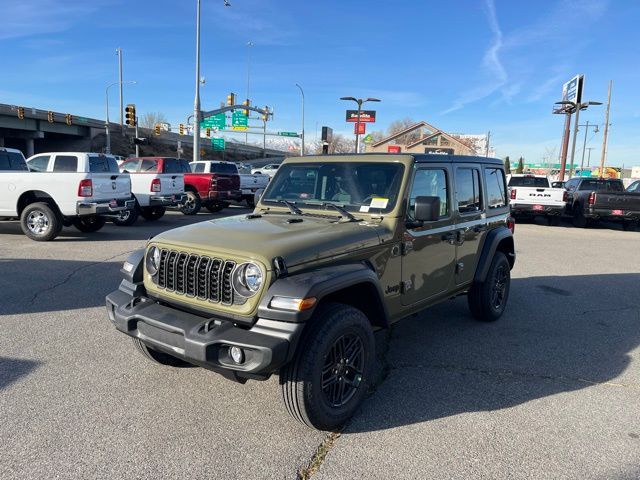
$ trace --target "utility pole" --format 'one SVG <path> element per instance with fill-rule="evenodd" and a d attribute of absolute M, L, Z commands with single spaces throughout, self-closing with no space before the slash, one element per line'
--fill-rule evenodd
<path fill-rule="evenodd" d="M 123 94 L 123 78 L 122 55 L 122 49 L 117 47 L 116 52 L 118 56 L 119 70 L 119 92 L 120 114 L 120 124 L 122 136 L 125 136 L 123 119 L 124 115 Z"/>
<path fill-rule="evenodd" d="M 588 120 L 585 125 L 578 125 L 580 126 L 584 126 L 585 128 L 584 142 L 583 145 L 581 163 L 581 173 L 584 168 L 584 160 L 587 141 L 587 138 L 589 127 L 595 127 L 594 130 L 594 134 L 598 132 L 598 126 L 596 125 L 590 124 Z M 582 177 L 582 172 L 581 175 Z"/>
<path fill-rule="evenodd" d="M 612 86 L 613 82 L 611 79 L 609 83 L 607 106 L 605 120 L 605 124 L 603 138 L 601 157 L 600 172 L 600 177 L 603 177 L 605 163 L 606 159 L 607 145 L 609 124 L 609 120 L 611 99 Z"/>
<path fill-rule="evenodd" d="M 590 159 L 591 151 L 595 149 L 595 147 L 587 147 L 588 153 L 587 162 L 587 166 L 589 169 L 590 165 Z"/>
<path fill-rule="evenodd" d="M 138 118 L 136 114 L 135 121 L 135 137 L 136 141 L 135 146 L 135 151 L 136 157 L 139 157 L 140 155 L 139 151 L 138 136 Z"/>
<path fill-rule="evenodd" d="M 250 58 L 251 48 L 253 45 L 252 41 L 248 41 L 247 44 L 247 90 L 246 98 L 249 102 L 250 86 Z M 245 133 L 245 144 L 248 144 L 248 129 Z M 247 123 L 250 115 L 250 110 L 247 110 L 248 113 L 247 118 Z"/>
<path fill-rule="evenodd" d="M 198 161 L 200 157 L 200 91 L 199 93 L 200 85 L 200 20 L 201 2 L 200 0 L 196 0 L 196 58 L 195 79 L 196 83 L 195 87 L 194 110 L 193 144 L 193 162 Z"/>
<path fill-rule="evenodd" d="M 568 149 L 569 139 L 570 139 L 571 111 L 565 111 L 565 123 L 563 137 L 561 146 L 560 161 L 560 165 L 559 180 L 560 182 L 564 181 Z"/>
<path fill-rule="evenodd" d="M 486 148 L 485 157 L 488 157 L 489 155 L 489 151 L 491 132 L 489 131 L 488 130 L 486 144 Z"/>

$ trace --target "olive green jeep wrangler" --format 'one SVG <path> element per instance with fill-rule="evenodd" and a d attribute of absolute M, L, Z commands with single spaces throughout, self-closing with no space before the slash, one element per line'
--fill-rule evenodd
<path fill-rule="evenodd" d="M 466 293 L 471 312 L 478 320 L 493 321 L 501 317 L 507 302 L 515 251 L 502 161 L 483 157 L 392 154 L 291 157 L 283 163 L 251 214 L 211 220 L 167 231 L 149 240 L 147 247 L 131 255 L 123 265 L 121 286 L 105 298 L 109 317 L 117 329 L 131 336 L 137 349 L 151 361 L 170 366 L 199 365 L 235 380 L 264 379 L 278 372 L 283 400 L 290 414 L 306 425 L 320 429 L 335 429 L 349 418 L 367 393 L 374 365 L 374 330 L 388 328 L 391 324 L 426 307 Z"/>

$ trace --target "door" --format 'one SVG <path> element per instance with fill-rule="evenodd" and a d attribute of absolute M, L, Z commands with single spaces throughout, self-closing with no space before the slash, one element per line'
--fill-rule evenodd
<path fill-rule="evenodd" d="M 461 285 L 471 282 L 475 274 L 483 238 L 487 225 L 482 186 L 483 184 L 480 166 L 471 164 L 456 165 L 455 172 L 455 208 L 457 236 L 456 243 L 456 262 L 455 271 L 456 285 Z"/>
<path fill-rule="evenodd" d="M 450 164 L 431 164 L 427 167 L 418 166 L 415 171 L 407 211 L 407 228 L 404 233 L 402 252 L 402 275 L 403 305 L 411 305 L 428 300 L 448 290 L 452 286 L 455 266 L 455 229 L 451 201 L 452 174 Z M 425 223 L 414 228 L 409 228 L 413 219 L 415 200 L 417 196 L 436 196 L 440 198 L 440 218 L 436 221 Z"/>

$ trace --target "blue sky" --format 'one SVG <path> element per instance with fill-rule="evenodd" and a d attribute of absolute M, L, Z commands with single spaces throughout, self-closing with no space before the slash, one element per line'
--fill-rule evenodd
<path fill-rule="evenodd" d="M 559 147 L 563 118 L 551 114 L 552 103 L 560 98 L 562 84 L 578 72 L 586 75 L 585 98 L 605 102 L 609 79 L 614 79 L 609 155 L 610 164 L 640 165 L 640 2 L 636 0 L 541 0 L 533 3 L 502 0 L 462 0 L 442 2 L 420 0 L 370 1 L 230 0 L 233 6 L 224 8 L 222 0 L 202 0 L 202 71 L 207 83 L 202 89 L 203 109 L 215 108 L 230 90 L 244 97 L 246 90 L 247 41 L 252 41 L 251 98 L 260 105 L 270 105 L 276 110 L 272 130 L 297 130 L 300 123 L 300 94 L 294 83 L 300 83 L 305 91 L 307 136 L 314 138 L 316 126 L 329 125 L 337 132 L 351 133 L 351 127 L 343 121 L 346 104 L 337 99 L 341 96 L 378 96 L 376 129 L 384 130 L 391 121 L 405 117 L 427 121 L 449 132 L 480 133 L 491 131 L 497 154 L 537 161 Z M 4 66 L 0 89 L 0 101 L 100 118 L 104 117 L 104 87 L 117 79 L 116 46 L 124 50 L 125 80 L 136 80 L 138 85 L 126 87 L 125 102 L 136 103 L 139 115 L 147 111 L 162 111 L 175 126 L 193 110 L 195 0 L 27 0 L 2 0 L 4 21 L 0 36 L 0 60 Z M 581 120 L 604 124 L 604 107 L 592 107 L 581 115 Z M 602 132 L 589 135 L 589 145 L 598 159 Z M 113 88 L 111 117 L 117 118 L 117 90 Z"/>

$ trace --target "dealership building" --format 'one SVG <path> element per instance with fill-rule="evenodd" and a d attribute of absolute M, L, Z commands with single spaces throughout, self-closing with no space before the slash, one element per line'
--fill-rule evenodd
<path fill-rule="evenodd" d="M 487 135 L 475 135 L 448 133 L 424 121 L 421 121 L 378 141 L 366 144 L 365 152 L 406 153 L 448 154 L 461 155 L 486 155 L 487 141 Z M 489 156 L 495 156 L 495 151 L 489 148 Z"/>

